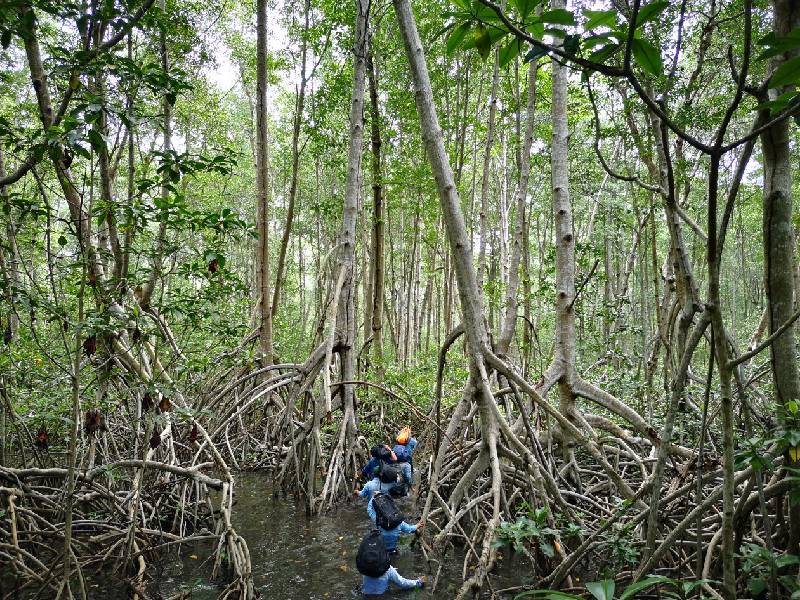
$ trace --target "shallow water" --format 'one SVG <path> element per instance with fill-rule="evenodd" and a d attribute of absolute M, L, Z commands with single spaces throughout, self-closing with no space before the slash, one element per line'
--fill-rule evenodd
<path fill-rule="evenodd" d="M 250 552 L 256 588 L 266 600 L 328 600 L 361 598 L 360 589 L 361 576 L 355 568 L 355 553 L 362 537 L 370 530 L 371 524 L 366 512 L 366 500 L 359 499 L 346 504 L 334 512 L 308 519 L 302 504 L 297 504 L 290 498 L 273 500 L 267 477 L 259 474 L 241 474 L 237 478 L 237 500 L 233 514 L 233 523 L 238 533 L 246 539 Z M 162 574 L 159 585 L 160 593 L 167 597 L 180 591 L 191 591 L 193 600 L 214 600 L 221 589 L 211 579 L 213 544 L 198 544 L 184 547 L 178 556 L 173 552 L 164 557 Z M 381 598 L 452 598 L 461 583 L 462 556 L 454 554 L 448 557 L 449 570 L 443 569 L 435 593 L 428 590 L 390 591 Z M 402 544 L 393 564 L 404 577 L 413 578 L 427 573 L 421 550 L 414 545 Z M 415 522 L 419 515 L 408 499 L 402 499 L 399 504 L 409 522 Z M 405 540 L 413 540 L 414 536 L 406 536 Z"/>

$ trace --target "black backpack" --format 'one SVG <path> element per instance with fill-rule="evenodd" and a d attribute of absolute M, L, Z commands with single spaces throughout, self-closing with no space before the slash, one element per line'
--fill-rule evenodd
<path fill-rule="evenodd" d="M 381 482 L 385 484 L 399 483 L 402 475 L 400 467 L 394 464 L 381 463 L 381 466 L 379 476 Z"/>
<path fill-rule="evenodd" d="M 380 577 L 390 568 L 390 562 L 389 555 L 379 529 L 374 529 L 363 539 L 359 546 L 356 558 L 356 565 L 359 572 L 363 575 L 371 577 Z"/>
<path fill-rule="evenodd" d="M 371 456 L 383 462 L 391 460 L 391 452 L 382 445 L 376 445 L 371 448 L 370 452 Z"/>
<path fill-rule="evenodd" d="M 385 530 L 390 530 L 399 526 L 404 520 L 404 516 L 400 511 L 392 498 L 388 495 L 379 493 L 374 496 L 372 500 L 376 515 L 376 524 L 381 528 Z"/>

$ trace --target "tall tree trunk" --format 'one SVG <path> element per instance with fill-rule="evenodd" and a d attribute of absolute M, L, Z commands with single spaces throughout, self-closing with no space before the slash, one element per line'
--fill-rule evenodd
<path fill-rule="evenodd" d="M 495 125 L 497 106 L 497 94 L 499 75 L 499 64 L 498 49 L 494 49 L 493 53 L 494 59 L 492 80 L 489 101 L 489 109 L 487 131 L 484 151 L 481 184 L 479 223 L 479 233 L 478 280 L 481 291 L 485 282 L 486 266 L 486 250 L 489 233 L 488 223 L 489 199 L 489 190 L 491 167 L 491 157 L 494 145 Z"/>
<path fill-rule="evenodd" d="M 354 280 L 356 229 L 363 137 L 363 114 L 367 52 L 367 26 L 370 4 L 370 0 L 356 0 L 353 82 L 350 109 L 350 124 L 347 166 L 338 268 L 339 292 L 336 325 L 339 336 L 339 352 L 341 359 L 341 381 L 352 382 L 355 378 L 355 344 L 357 328 L 355 310 L 355 291 Z M 340 490 L 347 494 L 351 488 L 346 485 L 346 478 L 354 476 L 358 467 L 353 449 L 356 435 L 355 406 L 355 391 L 352 383 L 344 383 L 342 387 L 342 398 L 343 416 L 337 434 L 337 442 L 332 454 L 322 494 L 322 504 L 330 506 Z M 322 368 L 327 371 L 328 365 Z M 324 379 L 328 378 L 324 371 Z"/>
<path fill-rule="evenodd" d="M 257 219 L 257 232 L 258 236 L 257 253 L 259 299 L 259 345 L 266 364 L 271 364 L 274 359 L 270 285 L 269 238 L 269 176 L 268 131 L 267 80 L 267 0 L 257 0 L 257 28 L 256 119 L 257 123 L 256 140 Z"/>
<path fill-rule="evenodd" d="M 306 68 L 307 46 L 307 35 L 309 28 L 310 0 L 306 0 L 304 8 L 304 24 L 301 36 L 301 67 L 300 80 L 297 94 L 292 136 L 292 162 L 291 179 L 288 197 L 286 219 L 280 247 L 276 271 L 276 276 L 271 308 L 271 318 L 276 316 L 283 283 L 286 258 L 291 232 L 295 209 L 298 183 L 299 161 L 300 155 L 299 140 L 305 102 L 305 92 L 307 83 Z"/>
<path fill-rule="evenodd" d="M 556 251 L 556 360 L 561 363 L 561 376 L 559 382 L 559 405 L 561 414 L 570 419 L 574 418 L 576 409 L 573 385 L 575 377 L 576 352 L 574 303 L 575 295 L 575 247 L 572 209 L 569 192 L 568 135 L 567 119 L 568 85 L 567 68 L 554 58 L 552 62 L 552 84 L 551 117 L 552 121 L 551 172 L 554 227 Z M 572 440 L 562 431 L 565 460 L 572 461 Z M 565 0 L 553 0 L 552 9 L 564 9 Z"/>
<path fill-rule="evenodd" d="M 768 304 L 768 331 L 770 335 L 789 320 L 794 311 L 794 274 L 795 268 L 794 235 L 792 219 L 792 175 L 789 120 L 782 120 L 760 135 L 764 167 L 763 188 L 763 231 L 765 288 Z M 770 345 L 771 364 L 778 414 L 783 414 L 786 401 L 800 399 L 800 374 L 796 357 L 796 344 L 795 327 L 793 324 Z M 800 0 L 773 0 L 773 31 L 778 38 L 786 36 L 800 24 Z M 790 501 L 790 532 L 788 553 L 800 554 L 800 506 Z M 772 69 L 777 68 L 798 52 L 777 55 L 772 62 Z M 782 93 L 784 89 L 771 90 L 770 100 Z M 787 452 L 786 456 L 787 464 L 797 466 Z"/>
<path fill-rule="evenodd" d="M 519 286 L 519 268 L 523 253 L 524 237 L 526 233 L 527 215 L 527 199 L 531 152 L 535 126 L 536 80 L 537 75 L 538 59 L 529 63 L 525 131 L 519 167 L 520 171 L 519 179 L 515 192 L 516 216 L 512 253 L 509 268 L 509 274 L 504 315 L 501 334 L 498 341 L 498 353 L 502 356 L 508 353 L 516 326 L 518 306 L 517 294 Z M 527 270 L 523 276 L 527 275 Z"/>
<path fill-rule="evenodd" d="M 372 321 L 367 324 L 371 327 L 373 359 L 381 372 L 383 345 L 382 331 L 385 288 L 385 266 L 384 247 L 385 243 L 384 222 L 385 215 L 382 180 L 380 118 L 377 83 L 377 72 L 374 62 L 374 48 L 370 45 L 367 57 L 367 71 L 369 84 L 371 132 L 373 211 L 373 223 L 371 239 L 371 258 L 370 273 L 372 292 L 370 315 Z"/>
<path fill-rule="evenodd" d="M 163 257 L 166 247 L 167 215 L 159 213 L 159 226 L 151 273 L 144 286 L 140 302 L 143 308 L 147 309 L 150 304 L 156 285 L 161 274 Z M 168 94 L 164 93 L 162 97 L 162 106 L 163 120 L 162 124 L 163 142 L 163 153 L 169 153 L 172 149 L 172 107 Z M 169 73 L 169 58 L 165 30 L 161 29 L 159 36 L 159 49 L 162 69 L 165 73 Z M 168 184 L 169 180 L 169 173 L 166 169 L 162 177 L 161 195 L 162 199 L 166 204 L 169 194 Z M 160 0 L 160 10 L 165 11 L 165 0 Z"/>
<path fill-rule="evenodd" d="M 20 259 L 16 239 L 16 229 L 14 225 L 9 195 L 7 186 L 3 185 L 0 188 L 0 208 L 7 214 L 6 233 L 6 240 L 0 243 L 0 274 L 4 290 L 4 295 L 8 314 L 6 328 L 2 333 L 5 337 L 7 329 L 9 339 L 16 338 L 19 326 L 19 322 L 15 307 L 15 298 L 20 287 L 19 264 Z M 6 175 L 3 151 L 0 147 L 0 179 L 4 179 Z"/>

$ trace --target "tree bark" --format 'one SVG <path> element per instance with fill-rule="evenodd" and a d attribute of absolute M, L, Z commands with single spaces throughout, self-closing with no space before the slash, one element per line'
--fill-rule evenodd
<path fill-rule="evenodd" d="M 271 319 L 274 319 L 277 313 L 283 282 L 286 258 L 295 210 L 298 182 L 300 150 L 299 140 L 305 102 L 305 92 L 307 83 L 306 68 L 307 46 L 307 34 L 309 27 L 310 0 L 306 0 L 304 8 L 304 25 L 301 36 L 301 57 L 300 62 L 301 68 L 299 85 L 297 94 L 292 136 L 292 166 L 290 186 L 288 195 L 286 219 L 280 247 L 276 270 L 276 275 L 271 308 Z"/>
<path fill-rule="evenodd" d="M 527 194 L 530 169 L 531 151 L 535 126 L 536 83 L 538 59 L 529 63 L 525 130 L 523 146 L 520 158 L 520 172 L 519 179 L 515 192 L 516 216 L 512 253 L 509 268 L 509 273 L 504 315 L 501 334 L 498 341 L 498 354 L 502 356 L 508 354 L 516 326 L 518 306 L 517 294 L 519 287 L 519 270 L 523 252 L 523 239 L 526 233 Z"/>
<path fill-rule="evenodd" d="M 270 285 L 269 236 L 269 184 L 268 129 L 267 82 L 267 0 L 257 0 L 257 15 L 256 122 L 256 169 L 257 191 L 257 265 L 259 296 L 259 345 L 265 364 L 271 364 L 274 359 Z"/>
<path fill-rule="evenodd" d="M 372 249 L 370 271 L 372 298 L 367 300 L 373 304 L 368 312 L 371 316 L 370 326 L 372 338 L 372 353 L 374 362 L 381 367 L 383 351 L 383 339 L 382 335 L 385 286 L 385 245 L 384 222 L 385 215 L 382 178 L 380 118 L 377 83 L 378 74 L 374 62 L 374 52 L 371 45 L 367 57 L 367 71 L 369 82 L 371 132 L 373 211 L 373 224 L 371 238 Z"/>
<path fill-rule="evenodd" d="M 768 129 L 760 136 L 764 168 L 763 187 L 763 220 L 764 274 L 768 316 L 768 335 L 772 333 L 788 320 L 794 312 L 795 236 L 792 219 L 793 204 L 792 191 L 792 174 L 789 120 L 783 120 Z M 770 345 L 771 366 L 778 414 L 784 415 L 786 401 L 800 399 L 800 373 L 796 357 L 796 344 L 795 327 L 793 324 Z M 787 35 L 800 24 L 800 0 L 773 0 L 773 32 L 779 38 Z M 800 507 L 790 502 L 789 554 L 800 553 Z M 771 62 L 771 68 L 776 69 L 798 53 L 794 51 L 776 56 Z M 770 99 L 774 99 L 786 89 L 770 90 Z M 788 466 L 797 466 L 787 451 L 785 456 Z"/>

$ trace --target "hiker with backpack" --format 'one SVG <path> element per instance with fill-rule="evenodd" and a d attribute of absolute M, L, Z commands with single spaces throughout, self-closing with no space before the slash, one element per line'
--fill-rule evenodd
<path fill-rule="evenodd" d="M 389 463 L 381 462 L 378 474 L 365 484 L 360 491 L 357 487 L 354 491 L 354 495 L 364 498 L 371 498 L 374 492 L 379 492 L 387 494 L 394 493 L 396 489 L 405 490 L 404 479 L 404 473 L 400 466 L 396 463 Z"/>
<path fill-rule="evenodd" d="M 381 463 L 392 463 L 397 462 L 397 457 L 389 446 L 385 445 L 375 445 L 370 450 L 371 458 L 362 469 L 360 475 L 364 480 L 369 481 L 379 474 Z"/>
<path fill-rule="evenodd" d="M 388 445 L 378 445 L 372 447 L 370 460 L 361 471 L 361 475 L 368 480 L 361 490 L 355 489 L 353 494 L 370 499 L 373 492 L 378 491 L 404 497 L 412 483 L 412 474 L 410 462 L 399 462 L 397 456 Z"/>
<path fill-rule="evenodd" d="M 417 444 L 417 440 L 411 436 L 411 428 L 405 425 L 396 436 L 396 445 L 391 449 L 396 461 L 400 466 L 403 472 L 403 477 L 404 481 L 401 495 L 405 495 L 406 491 L 405 487 L 411 487 L 413 480 L 413 452 Z"/>
<path fill-rule="evenodd" d="M 367 507 L 367 512 L 371 520 L 379 529 L 388 552 L 392 554 L 396 553 L 398 540 L 401 535 L 414 533 L 423 528 L 425 523 L 421 519 L 416 525 L 405 522 L 404 517 L 390 495 L 377 492 L 371 498 Z"/>
<path fill-rule="evenodd" d="M 401 589 L 407 589 L 422 588 L 427 582 L 427 576 L 422 576 L 416 579 L 407 579 L 401 576 L 394 567 L 390 565 L 389 553 L 386 547 L 383 537 L 378 529 L 374 529 L 361 541 L 356 557 L 356 565 L 358 570 L 362 575 L 362 595 L 381 595 L 388 590 L 390 583 L 393 583 Z"/>

